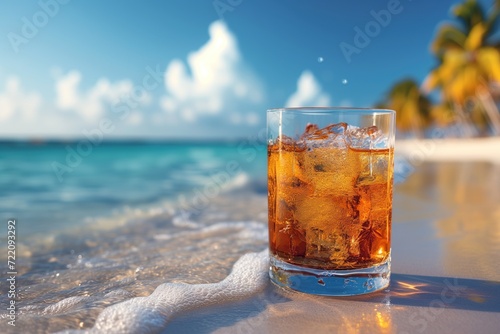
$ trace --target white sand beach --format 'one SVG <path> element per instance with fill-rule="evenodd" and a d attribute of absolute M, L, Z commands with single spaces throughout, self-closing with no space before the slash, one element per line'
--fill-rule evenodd
<path fill-rule="evenodd" d="M 500 137 L 489 137 L 485 138 L 463 139 L 435 139 L 413 140 L 402 140 L 396 141 L 396 155 L 404 156 L 416 163 L 423 161 L 467 161 L 490 162 L 500 164 Z"/>

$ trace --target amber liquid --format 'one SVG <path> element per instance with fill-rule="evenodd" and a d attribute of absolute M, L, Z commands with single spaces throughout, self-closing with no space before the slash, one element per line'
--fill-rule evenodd
<path fill-rule="evenodd" d="M 269 233 L 271 254 L 288 263 L 306 267 L 331 270 L 336 269 L 352 269 L 369 267 L 386 262 L 390 254 L 392 193 L 393 149 L 362 149 L 326 147 L 313 148 L 279 140 L 268 147 L 268 173 Z"/>

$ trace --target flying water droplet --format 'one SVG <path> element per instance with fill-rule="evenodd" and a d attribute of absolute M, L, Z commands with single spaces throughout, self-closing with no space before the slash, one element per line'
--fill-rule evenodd
<path fill-rule="evenodd" d="M 348 85 L 348 80 L 347 79 L 343 79 L 342 82 L 342 84 L 346 85 L 347 83 Z"/>
<path fill-rule="evenodd" d="M 318 59 L 317 59 L 319 63 L 321 63 L 325 60 L 324 59 L 323 57 L 318 57 Z"/>

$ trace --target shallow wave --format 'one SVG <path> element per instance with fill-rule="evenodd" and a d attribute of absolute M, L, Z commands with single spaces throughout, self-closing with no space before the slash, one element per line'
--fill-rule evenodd
<path fill-rule="evenodd" d="M 209 284 L 198 284 L 194 285 L 178 283 L 166 283 L 158 286 L 152 294 L 147 297 L 137 297 L 108 307 L 101 312 L 92 328 L 88 330 L 74 330 L 59 332 L 63 333 L 157 333 L 163 329 L 172 318 L 181 313 L 200 308 L 245 299 L 263 290 L 267 283 L 268 251 L 265 250 L 259 253 L 249 253 L 242 256 L 235 264 L 230 274 L 221 282 Z M 53 313 L 63 309 L 67 309 L 66 305 L 81 302 L 81 298 L 68 298 L 49 307 Z"/>

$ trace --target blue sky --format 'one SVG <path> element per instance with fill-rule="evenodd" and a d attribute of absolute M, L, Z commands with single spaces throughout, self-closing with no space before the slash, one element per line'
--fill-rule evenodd
<path fill-rule="evenodd" d="M 380 100 L 395 81 L 408 76 L 422 81 L 435 62 L 428 49 L 438 24 L 450 19 L 449 10 L 456 1 L 445 0 L 273 1 L 255 0 L 151 1 L 41 0 L 37 1 L 3 1 L 0 8 L 0 138 L 76 138 L 92 131 L 102 131 L 109 138 L 125 137 L 144 138 L 223 138 L 249 136 L 265 126 L 265 109 L 288 105 L 335 105 L 370 106 Z M 346 57 L 340 45 L 356 47 L 356 51 Z M 367 34 L 368 39 L 355 39 L 358 29 Z M 372 13 L 381 15 L 379 24 Z M 491 1 L 480 1 L 489 7 Z"/>

